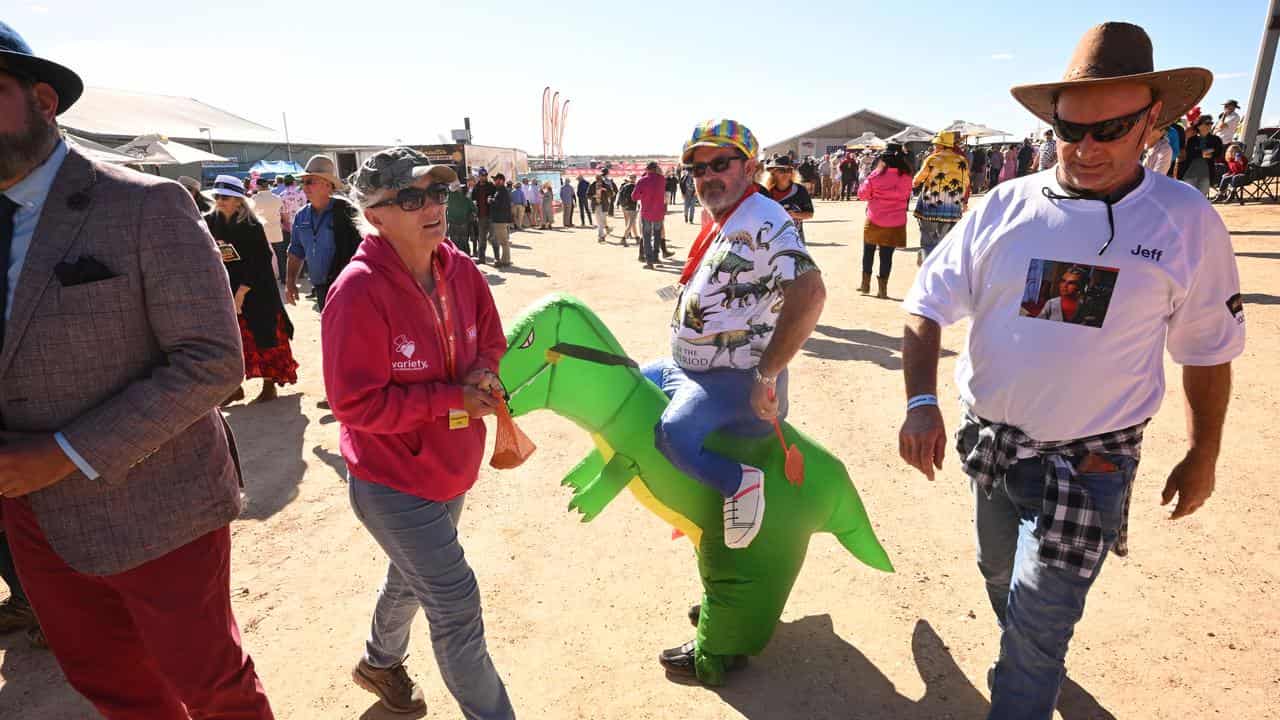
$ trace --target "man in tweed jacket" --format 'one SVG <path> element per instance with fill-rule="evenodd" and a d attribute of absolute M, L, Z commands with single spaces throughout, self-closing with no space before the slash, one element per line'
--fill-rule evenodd
<path fill-rule="evenodd" d="M 5 433 L 0 448 L 0 481 L 4 526 L 22 582 L 67 680 L 108 718 L 272 717 L 265 694 L 241 642 L 229 601 L 230 522 L 240 511 L 238 472 L 230 437 L 215 406 L 244 376 L 240 334 L 223 264 L 186 191 L 176 183 L 91 161 L 62 142 L 53 118 L 77 99 L 83 86 L 71 70 L 34 56 L 15 31 L 0 22 L 0 255 L 8 272 L 0 293 L 5 319 L 0 357 L 0 415 Z"/>

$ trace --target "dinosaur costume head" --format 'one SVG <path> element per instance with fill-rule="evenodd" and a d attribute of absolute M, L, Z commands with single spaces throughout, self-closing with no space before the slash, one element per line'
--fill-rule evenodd
<path fill-rule="evenodd" d="M 661 390 L 647 380 L 600 319 L 576 298 L 556 294 L 529 307 L 508 330 L 508 351 L 500 365 L 500 376 L 509 393 L 513 415 L 548 408 L 588 431 L 598 447 L 563 479 L 575 491 L 569 505 L 589 522 L 624 488 L 667 523 L 682 531 L 694 545 L 704 591 L 697 635 L 696 667 L 699 680 L 711 685 L 722 683 L 727 656 L 759 653 L 768 643 L 805 557 L 811 535 L 828 531 L 859 560 L 877 569 L 892 571 L 892 566 L 874 534 L 861 501 L 841 462 L 819 445 L 784 423 L 788 443 L 798 444 L 806 458 L 806 482 L 798 487 L 785 481 L 783 453 L 774 437 L 752 438 L 712 435 L 707 448 L 765 471 L 768 512 L 758 536 L 748 548 L 733 550 L 723 544 L 722 495 L 676 470 L 654 446 L 654 430 L 668 402 Z"/>

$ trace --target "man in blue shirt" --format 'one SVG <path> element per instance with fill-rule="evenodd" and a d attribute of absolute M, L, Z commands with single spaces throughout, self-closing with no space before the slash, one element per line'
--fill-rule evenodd
<path fill-rule="evenodd" d="M 301 179 L 302 189 L 309 203 L 298 211 L 293 221 L 286 278 L 286 300 L 291 304 L 296 304 L 299 294 L 297 283 L 304 260 L 319 309 L 323 309 L 329 287 L 354 254 L 360 238 L 354 223 L 354 208 L 343 198 L 333 195 L 342 184 L 331 159 L 322 155 L 315 155 L 309 160 Z"/>
<path fill-rule="evenodd" d="M 522 230 L 526 227 L 525 218 L 525 202 L 524 193 L 521 184 L 518 180 L 513 180 L 509 187 L 510 199 L 511 197 L 512 219 L 510 227 L 512 232 Z"/>

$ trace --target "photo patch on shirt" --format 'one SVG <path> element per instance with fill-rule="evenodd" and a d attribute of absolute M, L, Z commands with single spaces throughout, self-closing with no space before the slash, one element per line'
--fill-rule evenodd
<path fill-rule="evenodd" d="M 1019 309 L 1020 316 L 1102 328 L 1113 295 L 1119 270 L 1115 268 L 1041 259 L 1032 259 L 1027 272 L 1025 288 Z"/>
<path fill-rule="evenodd" d="M 1243 301 L 1242 294 L 1236 293 L 1226 300 L 1226 306 L 1231 314 L 1239 324 L 1244 324 Z"/>

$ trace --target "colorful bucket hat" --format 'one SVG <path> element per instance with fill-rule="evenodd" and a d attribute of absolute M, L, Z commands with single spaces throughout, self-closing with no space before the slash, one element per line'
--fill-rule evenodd
<path fill-rule="evenodd" d="M 701 147 L 731 147 L 738 150 L 749 159 L 755 158 L 759 150 L 758 142 L 750 130 L 745 126 L 735 121 L 726 119 L 716 119 L 703 122 L 695 128 L 689 140 L 683 145 L 682 162 L 689 162 L 695 149 Z"/>

